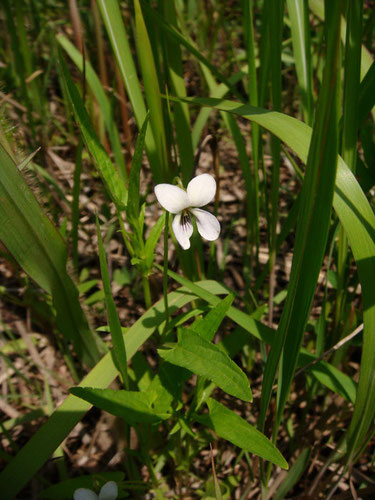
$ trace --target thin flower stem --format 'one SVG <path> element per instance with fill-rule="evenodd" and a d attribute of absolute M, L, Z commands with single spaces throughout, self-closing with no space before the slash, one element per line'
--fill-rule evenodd
<path fill-rule="evenodd" d="M 168 247 L 169 225 L 169 212 L 166 211 L 165 223 L 164 234 L 164 257 L 163 280 L 163 288 L 164 302 L 166 318 L 165 326 L 164 331 L 167 331 L 169 320 L 168 296 L 168 292 L 167 288 L 168 284 Z"/>
<path fill-rule="evenodd" d="M 146 309 L 148 309 L 151 307 L 152 303 L 151 297 L 151 293 L 149 281 L 147 276 L 143 276 L 142 279 L 143 289 L 144 293 L 144 297 Z"/>

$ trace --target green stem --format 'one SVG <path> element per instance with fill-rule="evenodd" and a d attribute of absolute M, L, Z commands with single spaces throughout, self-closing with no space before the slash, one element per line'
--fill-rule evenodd
<path fill-rule="evenodd" d="M 151 306 L 152 305 L 151 294 L 150 286 L 148 277 L 143 275 L 142 280 L 144 295 L 145 305 L 148 310 Z"/>
<path fill-rule="evenodd" d="M 167 331 L 169 320 L 168 296 L 167 286 L 168 284 L 168 247 L 169 225 L 169 214 L 170 213 L 166 212 L 165 222 L 164 235 L 164 257 L 163 280 L 163 288 L 164 302 L 166 318 L 165 326 L 164 331 Z"/>

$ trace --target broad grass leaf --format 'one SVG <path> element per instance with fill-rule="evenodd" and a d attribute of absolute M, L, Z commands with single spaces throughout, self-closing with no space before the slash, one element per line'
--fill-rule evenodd
<path fill-rule="evenodd" d="M 57 325 L 65 338 L 72 342 L 75 351 L 81 360 L 91 366 L 99 360 L 99 353 L 94 336 L 90 329 L 85 315 L 80 305 L 78 291 L 66 270 L 67 260 L 67 249 L 59 233 L 43 212 L 35 197 L 14 163 L 4 149 L 0 145 L 0 166 L 1 170 L 0 181 L 0 239 L 4 244 L 20 266 L 39 286 L 52 295 L 53 303 L 56 310 Z"/>

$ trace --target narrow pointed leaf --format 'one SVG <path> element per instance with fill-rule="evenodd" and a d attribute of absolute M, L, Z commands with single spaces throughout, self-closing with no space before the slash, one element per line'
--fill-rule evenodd
<path fill-rule="evenodd" d="M 217 435 L 231 442 L 240 448 L 248 452 L 253 453 L 285 469 L 288 469 L 288 464 L 282 455 L 266 436 L 252 426 L 237 414 L 212 398 L 209 398 L 208 402 L 209 414 L 196 416 L 195 419 L 215 431 Z"/>
<path fill-rule="evenodd" d="M 155 423 L 171 416 L 167 413 L 158 413 L 153 410 L 148 393 L 142 392 L 93 388 L 87 387 L 78 387 L 69 389 L 73 395 L 86 401 L 97 407 L 102 409 L 115 416 L 122 418 L 127 422 L 131 424 L 144 423 Z"/>
<path fill-rule="evenodd" d="M 209 342 L 212 340 L 218 329 L 221 323 L 225 317 L 234 299 L 234 295 L 230 294 L 209 311 L 207 315 L 203 319 L 199 321 L 194 323 L 191 328 L 196 333 L 205 340 Z"/>

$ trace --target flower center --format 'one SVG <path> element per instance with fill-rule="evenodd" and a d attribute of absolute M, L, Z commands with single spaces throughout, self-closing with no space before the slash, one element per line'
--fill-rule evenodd
<path fill-rule="evenodd" d="M 191 223 L 191 219 L 190 214 L 187 210 L 184 210 L 181 216 L 180 224 L 181 224 L 183 230 L 186 231 L 188 227 Z"/>

